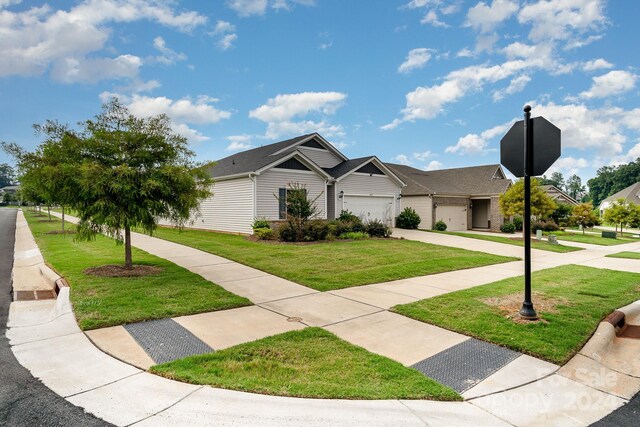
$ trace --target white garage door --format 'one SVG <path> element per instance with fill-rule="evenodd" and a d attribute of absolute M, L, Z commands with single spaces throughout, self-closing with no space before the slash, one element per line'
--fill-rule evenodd
<path fill-rule="evenodd" d="M 447 225 L 447 231 L 456 231 L 467 230 L 467 211 L 466 206 L 444 205 L 438 205 L 436 209 L 436 221 L 443 220 Z"/>
<path fill-rule="evenodd" d="M 356 196 L 345 195 L 344 200 L 343 209 L 347 210 L 360 217 L 365 221 L 377 219 L 384 222 L 391 224 L 393 215 L 393 197 Z"/>

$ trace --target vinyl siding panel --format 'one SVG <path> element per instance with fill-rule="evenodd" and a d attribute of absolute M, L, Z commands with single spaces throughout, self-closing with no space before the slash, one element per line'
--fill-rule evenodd
<path fill-rule="evenodd" d="M 303 147 L 298 147 L 298 151 L 322 168 L 332 168 L 342 162 L 342 160 L 329 151 Z"/>
<path fill-rule="evenodd" d="M 430 196 L 402 196 L 402 202 L 403 208 L 410 207 L 414 209 L 421 219 L 421 223 L 419 225 L 420 228 L 428 229 L 432 229 L 433 222 L 432 217 L 433 214 L 432 199 Z"/>
<path fill-rule="evenodd" d="M 327 218 L 330 219 L 335 219 L 336 217 L 336 210 L 335 208 L 336 204 L 335 185 L 329 185 L 331 186 L 327 186 Z"/>
<path fill-rule="evenodd" d="M 291 170 L 285 170 L 271 169 L 256 177 L 257 208 L 256 213 L 257 217 L 264 217 L 270 220 L 279 220 L 279 204 L 278 199 L 273 195 L 278 195 L 279 188 L 287 188 L 289 183 L 296 182 L 306 185 L 309 197 L 312 200 L 318 197 L 316 203 L 319 213 L 318 218 L 326 218 L 325 210 L 326 202 L 326 184 L 323 178 L 314 173 Z"/>
<path fill-rule="evenodd" d="M 231 180 L 214 182 L 212 190 L 213 196 L 204 200 L 200 207 L 200 214 L 194 217 L 188 222 L 187 227 L 247 234 L 252 233 L 252 225 L 254 218 L 254 199 L 253 182 L 249 177 Z"/>
<path fill-rule="evenodd" d="M 398 185 L 387 176 L 375 175 L 371 176 L 367 174 L 356 173 L 352 173 L 340 181 L 335 184 L 336 204 L 336 215 L 338 215 L 343 208 L 342 200 L 336 198 L 342 190 L 345 194 L 358 195 L 385 196 L 394 196 L 394 220 L 401 211 L 401 202 L 397 198 L 401 192 L 401 187 Z"/>

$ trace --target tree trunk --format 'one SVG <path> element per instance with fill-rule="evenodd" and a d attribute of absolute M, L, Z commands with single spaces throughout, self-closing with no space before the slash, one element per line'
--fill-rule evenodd
<path fill-rule="evenodd" d="M 51 220 L 51 206 L 49 205 L 47 206 L 48 210 L 48 218 L 50 222 Z"/>
<path fill-rule="evenodd" d="M 132 255 L 131 250 L 131 235 L 130 226 L 126 224 L 125 229 L 125 268 L 128 269 L 133 269 Z"/>
<path fill-rule="evenodd" d="M 62 212 L 62 231 L 63 237 L 65 234 L 65 210 L 64 206 L 61 206 Z"/>

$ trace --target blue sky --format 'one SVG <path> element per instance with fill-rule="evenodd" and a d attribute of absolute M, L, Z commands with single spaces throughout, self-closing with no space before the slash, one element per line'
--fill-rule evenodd
<path fill-rule="evenodd" d="M 532 104 L 534 116 L 543 115 L 563 130 L 563 155 L 549 172 L 578 173 L 586 182 L 600 166 L 628 162 L 640 157 L 640 109 L 638 103 L 638 51 L 640 4 L 637 0 L 488 0 L 484 1 L 436 0 L 372 1 L 360 0 L 268 0 L 188 1 L 96 0 L 50 2 L 0 0 L 0 140 L 18 143 L 31 150 L 39 143 L 30 126 L 50 118 L 72 124 L 98 114 L 102 101 L 117 95 L 136 115 L 168 114 L 174 120 L 175 130 L 187 136 L 199 160 L 215 160 L 239 151 L 317 130 L 350 158 L 376 154 L 380 159 L 427 169 L 447 168 L 499 162 L 499 141 L 514 121 L 521 118 L 524 104 Z M 0 152 L 0 163 L 11 160 Z"/>

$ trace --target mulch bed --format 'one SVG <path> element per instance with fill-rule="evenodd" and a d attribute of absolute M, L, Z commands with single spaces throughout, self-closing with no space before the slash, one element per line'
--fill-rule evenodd
<path fill-rule="evenodd" d="M 103 265 L 105 266 L 94 267 L 84 270 L 84 274 L 105 277 L 140 277 L 162 273 L 163 269 L 159 267 L 146 265 L 134 265 L 133 268 L 126 268 L 121 265 Z"/>

